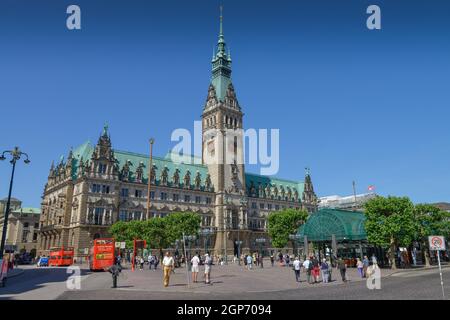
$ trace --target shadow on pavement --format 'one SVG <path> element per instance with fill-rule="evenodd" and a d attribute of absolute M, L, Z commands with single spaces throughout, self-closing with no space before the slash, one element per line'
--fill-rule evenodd
<path fill-rule="evenodd" d="M 0 288 L 0 300 L 7 300 L 14 297 L 4 297 L 4 295 L 15 295 L 42 288 L 46 285 L 43 284 L 54 283 L 62 283 L 64 286 L 66 280 L 73 275 L 73 271 L 67 274 L 67 267 L 50 267 L 46 268 L 25 269 L 23 274 L 10 279 L 9 278 L 5 287 Z M 80 275 L 83 276 L 90 274 L 90 271 L 81 269 Z"/>

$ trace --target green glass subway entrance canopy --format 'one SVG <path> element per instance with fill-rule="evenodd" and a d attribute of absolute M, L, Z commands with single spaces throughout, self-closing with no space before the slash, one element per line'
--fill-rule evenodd
<path fill-rule="evenodd" d="M 299 235 L 301 239 L 306 235 L 309 241 L 331 241 L 333 235 L 335 236 L 337 241 L 352 241 L 367 240 L 367 235 L 364 226 L 365 216 L 362 212 L 331 209 L 321 209 L 318 212 L 311 214 L 305 224 L 300 227 L 297 234 Z"/>

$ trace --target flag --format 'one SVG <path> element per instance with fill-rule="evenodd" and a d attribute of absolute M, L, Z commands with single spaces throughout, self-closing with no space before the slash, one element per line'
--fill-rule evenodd
<path fill-rule="evenodd" d="M 371 185 L 368 187 L 368 191 L 372 191 L 372 193 L 375 189 L 375 186 Z"/>

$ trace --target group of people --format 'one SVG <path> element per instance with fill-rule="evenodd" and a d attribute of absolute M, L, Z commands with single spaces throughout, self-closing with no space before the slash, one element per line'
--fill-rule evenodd
<path fill-rule="evenodd" d="M 147 263 L 149 267 L 149 270 L 152 270 L 152 266 L 154 270 L 156 270 L 159 264 L 159 259 L 157 255 L 149 255 L 146 257 L 140 256 L 136 256 L 135 259 L 135 265 L 138 266 L 139 266 L 139 270 L 143 270 L 144 269 L 144 265 Z"/>
<path fill-rule="evenodd" d="M 254 253 L 252 254 L 242 254 L 240 258 L 241 260 L 247 268 L 249 270 L 253 269 L 253 265 L 263 268 L 263 256 L 258 253 Z"/>
<path fill-rule="evenodd" d="M 292 267 L 294 271 L 295 277 L 297 282 L 301 282 L 300 278 L 302 269 L 306 272 L 307 278 L 307 282 L 311 284 L 320 282 L 320 274 L 322 277 L 322 283 L 328 283 L 331 279 L 331 266 L 324 257 L 321 262 L 314 256 L 307 257 L 303 262 L 296 256 L 292 263 Z"/>
<path fill-rule="evenodd" d="M 171 275 L 174 271 L 175 265 L 175 261 L 170 252 L 166 252 L 165 256 L 162 262 L 163 268 L 163 283 L 164 287 L 168 287 L 170 280 Z M 190 260 L 190 266 L 192 274 L 192 279 L 193 283 L 198 283 L 198 274 L 200 270 L 200 264 L 201 260 L 197 252 Z M 213 261 L 209 254 L 210 253 L 205 253 L 203 258 L 204 274 L 204 280 L 206 284 L 211 284 L 210 273 L 211 275 L 211 268 Z"/>
<path fill-rule="evenodd" d="M 364 256 L 362 260 L 359 258 L 357 258 L 356 266 L 358 271 L 359 276 L 362 278 L 366 278 L 368 275 L 368 269 L 370 264 L 369 260 L 367 256 Z M 376 255 L 372 255 L 372 265 L 377 265 L 377 260 L 375 256 Z"/>

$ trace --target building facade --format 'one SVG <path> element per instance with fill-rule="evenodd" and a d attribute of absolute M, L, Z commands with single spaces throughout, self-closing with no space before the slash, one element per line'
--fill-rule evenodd
<path fill-rule="evenodd" d="M 22 207 L 22 201 L 11 197 L 10 212 L 8 218 L 8 224 L 5 244 L 8 251 L 9 250 L 13 250 L 18 253 L 21 252 L 27 252 L 34 256 L 38 248 L 38 241 L 40 213 L 41 209 L 37 208 Z M 4 216 L 6 208 L 7 198 L 0 200 L 0 237 L 2 236 L 4 220 Z"/>
<path fill-rule="evenodd" d="M 305 172 L 305 181 L 294 181 L 274 178 L 245 172 L 241 149 L 242 143 L 243 113 L 231 80 L 231 58 L 227 50 L 222 28 L 221 17 L 219 40 L 212 61 L 212 77 L 202 115 L 203 142 L 201 159 L 190 157 L 175 161 L 171 152 L 164 157 L 153 157 L 151 169 L 149 156 L 114 149 L 106 126 L 95 145 L 88 142 L 71 151 L 66 160 L 62 160 L 56 165 L 52 164 L 43 196 L 39 245 L 42 252 L 56 246 L 73 246 L 77 256 L 89 248 L 95 238 L 108 236 L 108 229 L 114 222 L 147 219 L 164 216 L 173 212 L 196 212 L 202 216 L 202 228 L 209 228 L 213 230 L 212 242 L 215 253 L 232 255 L 236 253 L 237 240 L 242 241 L 241 250 L 256 248 L 255 239 L 263 237 L 267 239 L 267 217 L 271 212 L 285 208 L 305 209 L 312 212 L 317 210 L 317 199 L 309 172 Z M 147 194 L 148 182 L 150 186 L 149 216 L 147 214 Z M 212 158 L 220 161 L 208 161 Z"/>
<path fill-rule="evenodd" d="M 333 209 L 352 210 L 356 210 L 360 211 L 364 209 L 364 205 L 371 199 L 372 199 L 378 196 L 374 193 L 365 193 L 361 194 L 346 196 L 340 196 L 336 195 L 321 197 L 319 199 L 319 209 Z"/>

